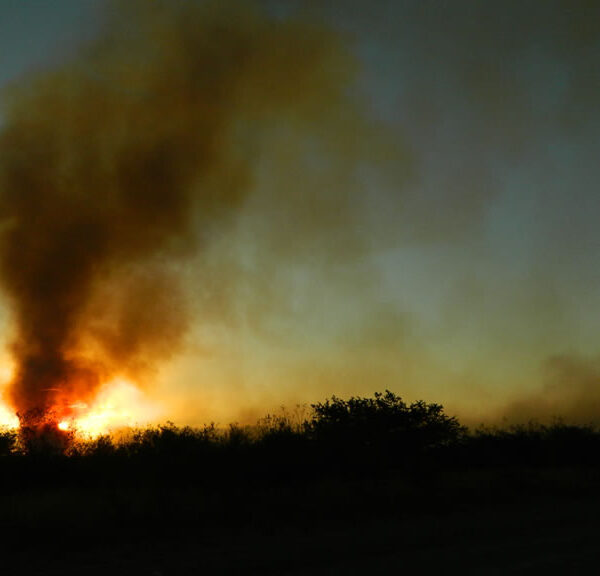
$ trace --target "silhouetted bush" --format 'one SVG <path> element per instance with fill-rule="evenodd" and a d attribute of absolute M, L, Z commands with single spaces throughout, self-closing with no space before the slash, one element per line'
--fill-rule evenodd
<path fill-rule="evenodd" d="M 550 425 L 531 422 L 525 425 L 513 425 L 503 428 L 482 427 L 471 432 L 463 446 L 459 458 L 462 464 L 479 465 L 541 466 L 594 465 L 600 464 L 600 433 L 592 426 L 573 426 L 558 421 Z"/>
<path fill-rule="evenodd" d="M 412 464 L 426 454 L 439 449 L 453 446 L 464 436 L 466 429 L 462 427 L 456 418 L 444 414 L 442 405 L 426 403 L 422 401 L 406 404 L 401 398 L 390 391 L 383 393 L 377 393 L 371 398 L 353 397 L 348 400 L 333 397 L 323 402 L 312 405 L 313 414 L 305 430 L 316 444 L 329 445 L 336 450 L 336 456 L 348 459 L 348 453 L 357 458 L 369 455 L 381 465 L 389 462 L 395 465 Z"/>
<path fill-rule="evenodd" d="M 494 517 L 500 510 L 531 505 L 533 515 L 556 501 L 556 493 L 569 502 L 594 498 L 600 478 L 600 434 L 596 428 L 555 423 L 468 430 L 436 404 L 421 402 L 407 403 L 388 390 L 370 397 L 330 398 L 314 405 L 268 415 L 252 426 L 233 425 L 222 429 L 212 424 L 203 428 L 179 427 L 171 423 L 85 440 L 60 431 L 50 422 L 0 434 L 0 506 L 5 524 L 30 538 L 34 528 L 40 530 L 36 542 L 48 543 L 48 550 L 60 549 L 67 534 L 70 541 L 103 543 L 107 534 L 116 534 L 126 547 L 130 538 L 142 544 L 183 538 L 195 542 L 246 538 L 247 534 L 289 532 L 298 537 L 318 531 L 329 534 L 345 526 L 407 521 L 407 536 L 411 531 L 407 518 L 453 516 L 460 521 L 466 509 L 476 523 L 482 506 Z"/>
<path fill-rule="evenodd" d="M 19 415 L 20 424 L 17 439 L 20 450 L 32 456 L 43 458 L 67 455 L 75 440 L 75 433 L 71 430 L 62 430 L 58 428 L 58 420 L 56 414 L 51 411 L 46 411 L 39 409 L 34 409 Z"/>
<path fill-rule="evenodd" d="M 4 429 L 6 430 L 0 430 L 0 457 L 9 456 L 17 452 L 19 448 L 18 444 L 19 436 L 16 430 Z"/>
<path fill-rule="evenodd" d="M 8 459 L 21 458 L 25 470 L 28 461 L 47 457 L 68 459 L 69 474 L 81 464 L 81 470 L 103 469 L 98 476 L 105 477 L 114 469 L 125 467 L 135 476 L 146 475 L 164 482 L 175 473 L 185 477 L 182 482 L 206 482 L 205 471 L 211 469 L 211 476 L 225 482 L 228 475 L 247 474 L 249 469 L 257 482 L 264 477 L 278 478 L 315 476 L 352 469 L 366 474 L 387 469 L 422 467 L 425 471 L 433 466 L 594 466 L 599 464 L 600 434 L 596 428 L 589 426 L 573 426 L 558 422 L 548 426 L 534 423 L 500 428 L 482 427 L 469 432 L 455 417 L 448 416 L 441 405 L 419 401 L 408 404 L 392 392 L 386 391 L 372 397 L 330 398 L 307 407 L 301 406 L 264 417 L 254 426 L 231 425 L 221 430 L 213 424 L 200 428 L 178 427 L 171 423 L 130 431 L 117 436 L 103 436 L 93 440 L 80 440 L 73 431 L 61 432 L 51 416 L 36 413 L 23 418 L 20 432 L 7 431 L 0 433 L 0 455 Z"/>

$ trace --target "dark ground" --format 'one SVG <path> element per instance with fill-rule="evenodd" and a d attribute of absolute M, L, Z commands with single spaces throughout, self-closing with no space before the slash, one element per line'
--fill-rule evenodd
<path fill-rule="evenodd" d="M 89 445 L 71 444 L 59 436 L 59 448 L 0 434 L 0 574 L 9 576 L 136 575 L 154 576 L 214 574 L 332 575 L 440 574 L 600 574 L 600 433 L 592 428 L 558 425 L 469 432 L 433 405 L 403 405 L 397 397 L 376 397 L 378 404 L 356 399 L 354 406 L 343 402 L 319 405 L 311 422 L 293 426 L 284 418 L 271 419 L 252 432 L 234 428 L 222 434 L 209 427 L 201 432 L 167 426 L 141 432 L 126 445 L 116 445 L 106 438 Z"/>
<path fill-rule="evenodd" d="M 120 491 L 113 486 L 26 488 L 2 496 L 2 574 L 50 576 L 84 574 L 162 575 L 223 574 L 387 574 L 404 571 L 410 574 L 462 573 L 467 574 L 595 574 L 599 562 L 600 471 L 586 469 L 487 469 L 444 472 L 435 479 L 404 478 L 403 473 L 389 473 L 376 478 L 289 479 L 263 489 L 247 483 L 242 475 L 232 484 L 167 487 L 140 479 L 140 486 L 131 485 Z"/>

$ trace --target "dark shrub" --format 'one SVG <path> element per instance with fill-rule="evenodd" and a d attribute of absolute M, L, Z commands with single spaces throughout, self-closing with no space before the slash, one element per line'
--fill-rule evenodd
<path fill-rule="evenodd" d="M 407 404 L 398 396 L 388 390 L 384 393 L 377 393 L 371 398 L 351 397 L 348 401 L 333 397 L 324 402 L 312 405 L 313 414 L 308 426 L 309 433 L 315 442 L 333 444 L 339 450 L 364 451 L 368 450 L 377 457 L 410 458 L 432 450 L 453 445 L 464 435 L 465 431 L 456 418 L 447 416 L 440 404 L 429 404 L 422 401 Z"/>

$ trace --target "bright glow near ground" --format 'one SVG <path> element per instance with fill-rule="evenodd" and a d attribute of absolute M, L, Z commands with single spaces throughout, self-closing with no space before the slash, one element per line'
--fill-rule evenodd
<path fill-rule="evenodd" d="M 70 420 L 60 423 L 65 429 L 73 429 L 82 436 L 95 437 L 125 427 L 145 426 L 160 419 L 162 415 L 162 411 L 157 405 L 150 402 L 143 392 L 132 383 L 123 379 L 115 379 L 104 385 L 100 390 L 94 403 L 89 407 L 82 404 L 73 407 L 81 412 Z"/>
<path fill-rule="evenodd" d="M 118 377 L 102 386 L 94 402 L 89 406 L 83 403 L 71 405 L 76 414 L 71 418 L 60 422 L 58 426 L 62 430 L 73 430 L 78 436 L 93 438 L 125 427 L 141 427 L 160 420 L 165 416 L 158 405 L 150 401 L 144 393 L 131 382 Z M 19 426 L 18 418 L 6 404 L 0 402 L 0 427 L 12 429 Z"/>

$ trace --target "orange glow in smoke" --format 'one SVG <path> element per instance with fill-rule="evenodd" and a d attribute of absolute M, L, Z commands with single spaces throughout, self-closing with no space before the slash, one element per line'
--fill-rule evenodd
<path fill-rule="evenodd" d="M 156 421 L 161 417 L 161 410 L 147 398 L 138 387 L 129 381 L 121 378 L 110 381 L 104 385 L 100 390 L 94 401 L 89 405 L 83 402 L 70 404 L 69 408 L 73 411 L 73 415 L 70 419 L 61 421 L 58 425 L 59 429 L 66 431 L 73 430 L 76 435 L 89 438 L 93 438 L 121 428 L 143 426 Z"/>

